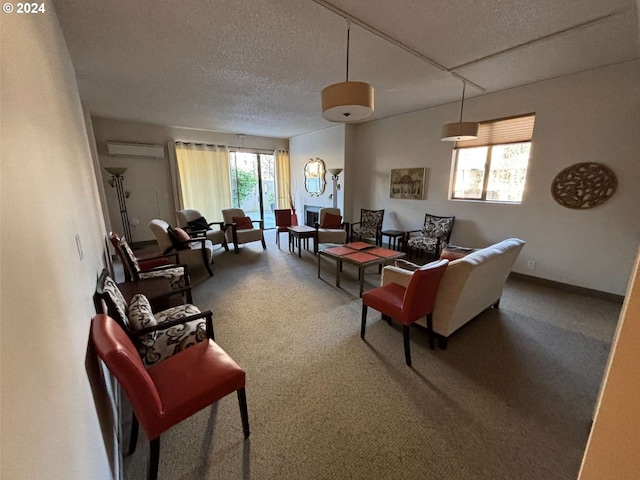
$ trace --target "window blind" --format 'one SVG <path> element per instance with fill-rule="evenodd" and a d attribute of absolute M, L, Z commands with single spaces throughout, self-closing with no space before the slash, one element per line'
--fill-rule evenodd
<path fill-rule="evenodd" d="M 535 118 L 535 113 L 530 113 L 525 115 L 482 122 L 479 123 L 478 138 L 474 139 L 455 142 L 454 148 L 458 149 L 462 148 L 526 142 L 531 141 L 533 133 Z"/>

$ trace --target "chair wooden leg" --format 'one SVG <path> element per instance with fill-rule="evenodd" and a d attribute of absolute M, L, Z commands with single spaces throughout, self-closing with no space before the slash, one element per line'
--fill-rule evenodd
<path fill-rule="evenodd" d="M 132 411 L 131 428 L 128 452 L 127 454 L 130 455 L 134 453 L 136 448 L 139 429 L 139 423 L 135 415 Z"/>
<path fill-rule="evenodd" d="M 206 268 L 209 274 L 209 276 L 213 276 L 213 272 L 209 264 L 207 263 L 205 263 Z"/>
<path fill-rule="evenodd" d="M 202 254 L 204 263 L 207 270 L 210 276 L 213 276 L 213 273 L 210 266 L 210 263 L 207 258 L 207 250 L 206 248 L 202 248 Z"/>
<path fill-rule="evenodd" d="M 362 308 L 361 329 L 361 339 L 364 339 L 365 337 L 366 321 L 368 306 L 363 303 Z"/>
<path fill-rule="evenodd" d="M 235 254 L 239 254 L 238 241 L 237 236 L 237 232 L 235 228 L 236 227 L 232 227 L 232 237 L 234 245 L 234 248 Z"/>
<path fill-rule="evenodd" d="M 244 388 L 242 388 L 237 390 L 237 394 L 241 416 L 243 431 L 245 439 L 249 437 L 250 435 L 247 406 L 246 399 L 246 393 Z"/>
<path fill-rule="evenodd" d="M 150 441 L 150 451 L 148 473 L 148 480 L 157 480 L 159 462 L 160 440 L 160 436 Z"/>
<path fill-rule="evenodd" d="M 434 335 L 433 331 L 432 318 L 432 314 L 428 314 L 427 317 L 427 330 L 429 346 L 431 350 L 435 349 Z"/>
<path fill-rule="evenodd" d="M 438 339 L 439 347 L 440 349 L 445 350 L 447 349 L 448 339 L 448 337 L 441 336 L 440 335 Z"/>
<path fill-rule="evenodd" d="M 266 250 L 267 248 L 266 243 L 264 237 L 264 236 L 263 234 L 261 241 L 263 248 L 264 249 Z"/>
<path fill-rule="evenodd" d="M 403 323 L 403 337 L 404 343 L 405 359 L 407 366 L 411 366 L 410 340 L 410 329 L 409 325 L 404 325 Z"/>

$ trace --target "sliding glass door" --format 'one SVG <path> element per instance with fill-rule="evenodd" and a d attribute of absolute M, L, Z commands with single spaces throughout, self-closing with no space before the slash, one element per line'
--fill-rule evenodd
<path fill-rule="evenodd" d="M 276 202 L 275 169 L 274 155 L 250 152 L 230 151 L 230 160 L 231 198 L 233 208 L 242 208 L 248 216 L 255 220 L 264 219 L 264 228 L 275 228 L 274 210 Z"/>

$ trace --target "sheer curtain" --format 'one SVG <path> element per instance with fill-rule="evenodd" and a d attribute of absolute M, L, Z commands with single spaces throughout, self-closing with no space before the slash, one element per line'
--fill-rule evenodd
<path fill-rule="evenodd" d="M 223 220 L 221 210 L 231 207 L 229 152 L 227 146 L 217 146 L 199 145 L 176 142 L 176 159 L 179 181 L 179 188 L 181 209 L 198 209 L 209 222 Z"/>
<path fill-rule="evenodd" d="M 290 199 L 291 194 L 290 181 L 290 163 L 289 152 L 282 150 L 275 150 L 274 154 L 276 161 L 276 180 L 277 202 L 277 208 L 291 208 Z"/>

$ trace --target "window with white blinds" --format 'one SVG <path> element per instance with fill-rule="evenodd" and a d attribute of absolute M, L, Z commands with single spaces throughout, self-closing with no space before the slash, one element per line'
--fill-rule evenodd
<path fill-rule="evenodd" d="M 482 122 L 479 124 L 478 138 L 455 142 L 452 189 L 450 193 L 450 199 L 512 203 L 521 203 L 525 187 L 526 175 L 530 156 L 535 114 L 530 114 Z"/>

